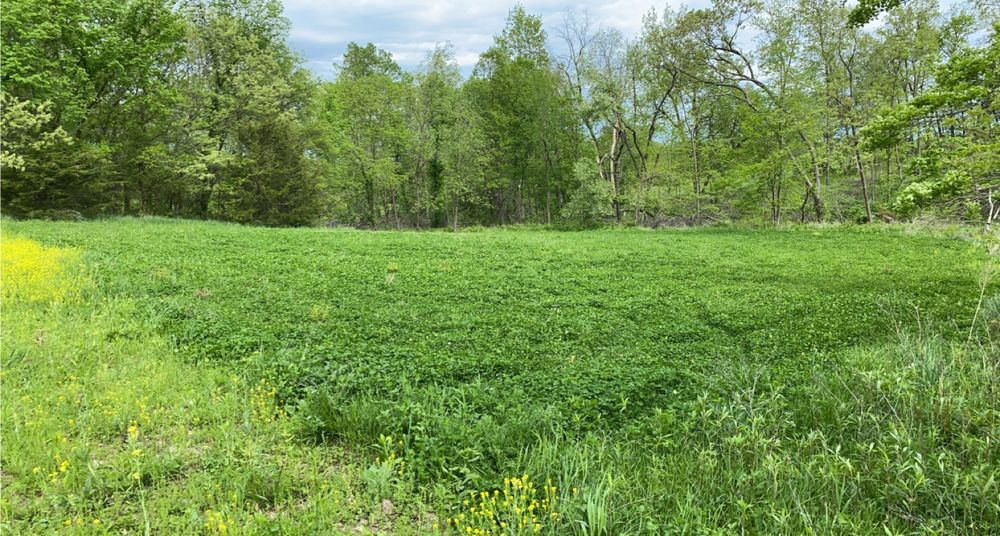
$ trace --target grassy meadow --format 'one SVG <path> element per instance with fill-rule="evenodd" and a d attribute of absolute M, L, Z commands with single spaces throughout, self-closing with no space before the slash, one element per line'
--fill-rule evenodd
<path fill-rule="evenodd" d="M 120 219 L 80 223 L 2 222 L 2 529 L 16 534 L 291 534 L 352 533 L 433 534 L 982 534 L 1000 531 L 1000 350 L 1000 300 L 988 277 L 997 264 L 983 239 L 879 227 L 714 228 L 658 231 L 621 229 L 574 232 L 510 229 L 457 232 L 373 232 L 319 229 L 273 229 L 162 219 Z"/>

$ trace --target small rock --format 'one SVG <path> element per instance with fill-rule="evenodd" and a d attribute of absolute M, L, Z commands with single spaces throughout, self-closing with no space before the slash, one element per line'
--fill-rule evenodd
<path fill-rule="evenodd" d="M 393 515 L 394 511 L 394 506 L 392 502 L 388 499 L 384 499 L 381 504 L 382 511 L 385 515 L 389 516 Z"/>

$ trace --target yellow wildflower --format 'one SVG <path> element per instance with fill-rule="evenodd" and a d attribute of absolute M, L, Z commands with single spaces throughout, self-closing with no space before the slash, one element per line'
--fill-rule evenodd
<path fill-rule="evenodd" d="M 45 247 L 33 240 L 18 238 L 3 238 L 2 256 L 0 256 L 0 270 L 4 274 L 0 286 L 0 293 L 3 299 L 15 302 L 47 302 L 54 303 L 75 301 L 78 297 L 83 281 L 75 267 L 79 257 L 79 252 L 73 249 Z"/>

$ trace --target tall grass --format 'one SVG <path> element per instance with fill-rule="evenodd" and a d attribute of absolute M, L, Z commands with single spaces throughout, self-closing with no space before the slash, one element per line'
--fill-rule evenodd
<path fill-rule="evenodd" d="M 841 352 L 833 363 L 818 367 L 810 381 L 790 387 L 757 369 L 746 368 L 722 400 L 703 396 L 682 411 L 662 412 L 615 434 L 591 432 L 580 438 L 564 431 L 533 428 L 546 420 L 527 415 L 512 417 L 518 424 L 502 430 L 535 430 L 531 448 L 523 449 L 527 433 L 502 434 L 485 424 L 469 424 L 459 413 L 432 423 L 423 421 L 419 410 L 398 408 L 361 396 L 334 409 L 330 397 L 304 405 L 298 417 L 353 443 L 370 444 L 381 423 L 406 421 L 385 412 L 410 412 L 412 427 L 397 431 L 406 446 L 403 456 L 420 461 L 438 451 L 446 459 L 469 459 L 472 467 L 442 472 L 457 479 L 454 484 L 471 490 L 495 488 L 505 475 L 529 474 L 537 481 L 551 480 L 562 491 L 562 518 L 546 524 L 543 532 L 584 534 L 715 533 L 986 534 L 1000 530 L 1000 420 L 997 392 L 1000 379 L 1000 349 L 987 335 L 968 342 L 952 342 L 927 333 L 901 336 L 895 343 Z M 426 394 L 422 400 L 432 406 L 449 397 Z M 469 451 L 479 445 L 484 449 L 473 457 Z M 431 443 L 423 436 L 432 435 L 439 443 Z"/>

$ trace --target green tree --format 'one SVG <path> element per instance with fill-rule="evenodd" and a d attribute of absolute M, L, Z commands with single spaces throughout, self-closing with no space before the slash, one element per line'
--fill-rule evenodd
<path fill-rule="evenodd" d="M 195 215 L 276 225 L 302 225 L 317 220 L 322 203 L 323 187 L 320 163 L 311 158 L 318 136 L 308 113 L 316 84 L 287 45 L 288 21 L 281 14 L 281 4 L 274 0 L 188 0 L 180 7 L 188 22 L 187 54 L 177 83 L 186 98 L 178 120 L 184 127 L 174 146 L 183 147 L 187 156 L 178 172 L 187 177 Z"/>
<path fill-rule="evenodd" d="M 409 106 L 409 122 L 413 137 L 410 153 L 412 172 L 412 208 L 417 226 L 424 224 L 436 227 L 445 226 L 450 198 L 444 191 L 445 181 L 445 169 L 443 158 L 444 146 L 457 140 L 450 139 L 456 122 L 468 119 L 462 117 L 463 96 L 459 90 L 461 76 L 451 45 L 439 45 L 429 52 L 415 78 L 415 87 L 411 93 L 412 101 Z"/>
<path fill-rule="evenodd" d="M 464 91 L 452 94 L 449 108 L 451 120 L 444 124 L 440 130 L 441 140 L 439 157 L 441 185 L 438 197 L 438 205 L 450 218 L 453 229 L 457 230 L 460 223 L 460 214 L 464 213 L 472 218 L 488 204 L 485 187 L 488 176 L 489 156 L 483 149 L 487 146 L 488 140 L 482 126 L 483 121 L 476 112 Z"/>
<path fill-rule="evenodd" d="M 878 115 L 862 131 L 863 146 L 869 150 L 885 149 L 903 143 L 906 136 L 913 131 L 930 133 L 922 158 L 915 162 L 922 172 L 901 191 L 896 201 L 896 208 L 906 216 L 926 206 L 937 205 L 959 216 L 967 214 L 970 207 L 974 207 L 974 213 L 989 226 L 1000 214 L 1000 205 L 996 198 L 1000 185 L 1000 68 L 1000 25 L 996 25 L 986 46 L 978 49 L 968 48 L 954 54 L 937 72 L 934 87 L 903 104 L 894 107 Z"/>
<path fill-rule="evenodd" d="M 398 228 L 402 223 L 400 191 L 406 179 L 405 159 L 413 137 L 408 127 L 405 107 L 411 88 L 406 77 L 387 53 L 370 44 L 364 47 L 350 44 L 336 82 L 327 85 L 324 98 L 324 118 L 331 148 L 330 157 L 335 164 L 336 182 L 344 217 L 357 217 L 357 221 L 373 228 L 390 218 Z"/>
<path fill-rule="evenodd" d="M 170 72 L 181 56 L 182 21 L 169 2 L 158 0 L 113 1 L 103 0 L 74 0 L 54 3 L 31 0 L 14 0 L 5 3 L 1 15 L 3 55 L 0 78 L 3 93 L 34 108 L 45 102 L 46 131 L 62 130 L 72 139 L 72 143 L 53 143 L 33 149 L 34 156 L 20 167 L 6 170 L 4 208 L 19 214 L 48 209 L 75 209 L 85 212 L 128 211 L 130 194 L 136 174 L 133 157 L 154 142 L 143 133 L 153 132 L 169 118 L 168 111 L 175 95 L 170 83 Z"/>
<path fill-rule="evenodd" d="M 505 27 L 495 38 L 493 46 L 482 54 L 471 79 L 467 82 L 469 95 L 475 109 L 482 119 L 487 145 L 484 149 L 490 160 L 492 172 L 485 185 L 493 207 L 493 213 L 489 219 L 498 224 L 536 220 L 550 221 L 564 195 L 569 163 L 574 161 L 579 139 L 569 100 L 560 89 L 560 82 L 545 49 L 546 37 L 539 18 L 526 13 L 522 6 L 517 6 L 509 13 Z"/>

